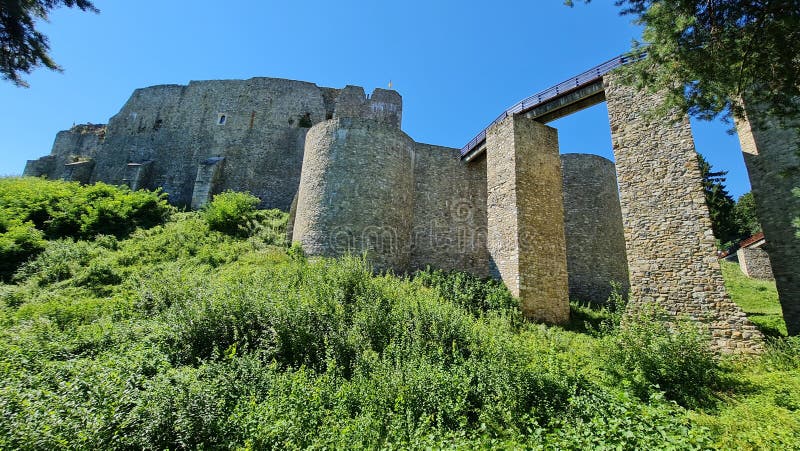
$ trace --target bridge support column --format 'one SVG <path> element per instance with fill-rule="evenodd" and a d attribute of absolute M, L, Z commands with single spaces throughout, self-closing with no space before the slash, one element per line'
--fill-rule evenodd
<path fill-rule="evenodd" d="M 756 204 L 756 211 L 766 239 L 765 247 L 770 260 L 788 333 L 792 335 L 800 335 L 800 240 L 792 223 L 800 214 L 800 198 L 793 195 L 792 190 L 800 186 L 800 156 L 796 153 L 800 140 L 796 128 L 797 122 L 791 126 L 782 126 L 773 118 L 766 117 L 753 107 L 746 104 L 747 120 L 737 122 L 738 133 Z"/>
<path fill-rule="evenodd" d="M 685 315 L 706 324 L 712 336 L 713 345 L 720 350 L 749 352 L 761 348 L 761 336 L 739 307 L 732 302 L 725 291 L 720 267 L 715 254 L 715 243 L 702 187 L 701 177 L 688 118 L 659 118 L 652 115 L 649 108 L 662 102 L 659 96 L 640 93 L 612 75 L 606 75 L 604 81 L 619 187 L 631 287 L 630 292 L 631 306 L 656 303 L 673 315 Z"/>
<path fill-rule="evenodd" d="M 523 314 L 532 320 L 553 323 L 563 323 L 569 320 L 569 310 L 561 169 L 556 130 L 523 116 L 512 116 L 489 128 L 486 139 L 487 183 L 488 248 L 492 273 L 503 280 L 513 294 L 520 298 Z"/>

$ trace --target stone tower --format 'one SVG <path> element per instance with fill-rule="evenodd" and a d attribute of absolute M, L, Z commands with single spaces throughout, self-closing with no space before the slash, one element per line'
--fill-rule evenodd
<path fill-rule="evenodd" d="M 561 155 L 564 197 L 566 249 L 570 299 L 598 303 L 604 303 L 611 293 L 611 282 L 618 284 L 623 295 L 627 294 L 629 283 L 621 210 L 614 162 L 596 155 L 571 153 Z"/>
<path fill-rule="evenodd" d="M 393 124 L 374 119 L 339 117 L 312 126 L 307 136 L 292 239 L 299 242 L 309 254 L 332 256 L 348 253 L 365 253 L 379 270 L 406 270 L 409 264 L 414 192 L 414 141 Z"/>

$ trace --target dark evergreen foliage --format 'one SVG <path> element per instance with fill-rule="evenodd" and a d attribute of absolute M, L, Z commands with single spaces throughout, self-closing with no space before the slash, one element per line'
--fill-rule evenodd
<path fill-rule="evenodd" d="M 677 108 L 681 111 L 700 118 L 743 116 L 742 99 L 761 106 L 779 118 L 796 118 L 800 113 L 800 106 L 795 100 L 800 94 L 800 19 L 800 0 L 616 0 L 616 5 L 621 7 L 621 13 L 634 16 L 636 23 L 644 26 L 643 43 L 637 43 L 632 52 L 639 54 L 646 51 L 648 58 L 628 68 L 637 84 L 651 91 L 668 92 L 665 109 Z M 572 5 L 573 0 L 566 0 L 566 4 Z"/>
<path fill-rule="evenodd" d="M 743 237 L 751 236 L 761 231 L 761 226 L 756 213 L 755 200 L 752 193 L 750 192 L 744 194 L 737 200 L 735 208 L 734 208 L 736 219 L 739 224 L 740 231 Z"/>
<path fill-rule="evenodd" d="M 741 237 L 740 227 L 735 214 L 735 202 L 724 186 L 726 171 L 711 172 L 711 165 L 699 153 L 697 157 L 703 181 L 703 186 L 706 203 L 708 207 L 714 235 L 722 247 L 726 247 Z"/>
<path fill-rule="evenodd" d="M 71 8 L 76 7 L 84 11 L 99 12 L 89 0 L 1 0 L 0 5 L 0 75 L 3 79 L 8 80 L 19 86 L 28 86 L 22 78 L 22 74 L 28 74 L 37 67 L 44 66 L 52 70 L 62 70 L 49 55 L 49 45 L 47 37 L 36 29 L 36 20 L 46 20 L 50 11 L 55 8 L 63 6 Z"/>

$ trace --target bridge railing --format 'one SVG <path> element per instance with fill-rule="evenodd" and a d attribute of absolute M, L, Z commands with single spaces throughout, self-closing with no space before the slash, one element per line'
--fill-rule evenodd
<path fill-rule="evenodd" d="M 637 57 L 627 55 L 623 55 L 614 58 L 567 80 L 552 87 L 528 97 L 510 107 L 502 113 L 467 144 L 460 151 L 461 159 L 485 141 L 488 128 L 500 122 L 508 116 L 529 111 L 536 107 L 553 99 L 595 82 L 614 69 L 639 59 L 645 55 Z"/>

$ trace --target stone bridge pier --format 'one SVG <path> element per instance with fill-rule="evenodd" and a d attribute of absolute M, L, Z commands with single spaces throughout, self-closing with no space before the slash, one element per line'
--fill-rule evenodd
<path fill-rule="evenodd" d="M 714 346 L 720 349 L 749 352 L 760 348 L 761 335 L 738 306 L 731 301 L 724 288 L 708 211 L 705 201 L 691 128 L 687 117 L 660 118 L 651 113 L 650 108 L 661 103 L 660 95 L 643 93 L 623 84 L 618 75 L 609 74 L 603 78 L 617 172 L 630 278 L 630 298 L 633 306 L 655 303 L 674 315 L 684 315 L 704 323 L 711 333 Z"/>
<path fill-rule="evenodd" d="M 789 335 L 800 335 L 800 240 L 792 223 L 795 218 L 800 217 L 800 197 L 794 196 L 792 190 L 800 187 L 800 137 L 797 130 L 800 123 L 784 124 L 766 115 L 753 105 L 745 105 L 747 119 L 737 122 L 737 128 L 756 206 L 756 211 L 766 239 L 766 247 L 779 296 L 783 315 Z"/>
<path fill-rule="evenodd" d="M 511 115 L 488 129 L 486 139 L 487 179 L 487 246 L 490 258 L 490 271 L 494 276 L 502 279 L 513 294 L 520 298 L 522 311 L 529 319 L 551 323 L 563 323 L 569 320 L 569 306 L 561 164 L 559 154 L 557 130 L 522 115 Z"/>

